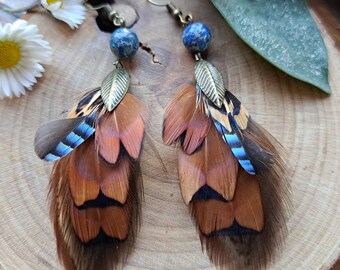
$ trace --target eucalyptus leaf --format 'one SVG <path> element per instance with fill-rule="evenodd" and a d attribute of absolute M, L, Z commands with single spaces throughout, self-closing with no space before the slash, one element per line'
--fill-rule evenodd
<path fill-rule="evenodd" d="M 328 67 L 327 52 L 321 35 L 312 17 L 304 0 L 212 0 L 213 3 L 236 33 L 242 39 L 259 54 L 271 63 L 288 74 L 296 78 L 311 84 L 328 93 L 332 92 L 328 81 Z"/>

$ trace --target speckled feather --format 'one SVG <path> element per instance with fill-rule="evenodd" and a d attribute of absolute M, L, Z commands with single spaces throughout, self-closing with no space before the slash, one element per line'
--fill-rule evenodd
<path fill-rule="evenodd" d="M 39 145 L 43 152 L 49 151 L 51 145 L 56 145 L 51 152 L 60 156 L 55 165 L 51 175 L 50 184 L 51 215 L 54 227 L 57 243 L 58 255 L 66 270 L 82 269 L 87 270 L 96 268 L 105 269 L 116 269 L 123 265 L 132 251 L 135 238 L 140 222 L 140 202 L 142 187 L 140 179 L 139 158 L 141 151 L 146 117 L 146 107 L 135 97 L 128 92 L 119 104 L 112 112 L 108 112 L 100 96 L 98 88 L 86 94 L 71 111 L 69 116 L 74 117 L 57 121 L 72 121 L 69 126 L 53 122 L 43 126 L 51 129 L 37 134 Z M 65 151 L 59 147 L 61 143 L 65 144 L 66 137 L 70 146 Z M 84 131 L 84 125 L 91 127 L 91 132 Z M 80 129 L 83 133 L 81 139 L 70 140 L 80 135 Z M 49 136 L 39 136 L 48 134 L 54 136 L 52 144 Z M 115 153 L 114 161 L 111 157 L 111 153 Z M 112 139 L 118 142 L 112 144 Z"/>
<path fill-rule="evenodd" d="M 189 205 L 190 211 L 200 234 L 202 247 L 207 253 L 213 263 L 223 269 L 260 269 L 266 266 L 276 253 L 284 236 L 285 220 L 285 212 L 284 207 L 289 204 L 287 177 L 285 163 L 281 155 L 281 146 L 265 131 L 250 118 L 249 114 L 239 100 L 227 90 L 221 108 L 215 107 L 199 89 L 189 85 L 185 85 L 180 88 L 177 95 L 167 108 L 165 115 L 163 134 L 164 141 L 170 144 L 180 141 L 182 145 L 178 154 L 179 174 L 182 196 L 185 203 Z M 187 152 L 183 143 L 187 137 L 194 110 L 202 106 L 207 120 L 215 124 L 206 129 L 206 121 L 203 117 L 195 124 L 197 136 L 201 139 L 196 141 L 194 151 Z M 246 166 L 240 155 L 240 151 L 233 148 L 242 149 L 243 153 L 247 153 L 247 162 Z M 190 138 L 194 135 L 190 131 Z M 236 136 L 231 139 L 227 136 Z"/>

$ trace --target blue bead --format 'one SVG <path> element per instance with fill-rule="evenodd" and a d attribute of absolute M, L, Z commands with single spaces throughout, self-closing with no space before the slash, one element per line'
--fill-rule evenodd
<path fill-rule="evenodd" d="M 129 58 L 133 56 L 137 51 L 139 46 L 139 41 L 137 36 L 134 32 L 129 29 L 125 28 L 119 28 L 113 32 L 111 36 L 110 42 L 110 46 L 111 50 L 118 58 L 123 59 Z"/>
<path fill-rule="evenodd" d="M 182 40 L 184 44 L 187 49 L 194 53 L 197 53 L 202 52 L 206 50 L 210 42 L 211 38 L 211 32 L 209 28 L 206 24 L 199 22 L 195 22 L 186 27 L 183 33 Z"/>

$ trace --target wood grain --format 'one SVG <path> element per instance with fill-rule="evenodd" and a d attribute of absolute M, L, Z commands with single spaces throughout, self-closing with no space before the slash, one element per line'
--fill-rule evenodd
<path fill-rule="evenodd" d="M 340 118 L 340 54 L 319 21 L 329 54 L 330 83 L 334 93 L 330 97 L 311 86 L 288 76 L 265 61 L 240 40 L 233 32 L 208 0 L 200 1 L 177 0 L 176 4 L 182 8 L 184 13 L 192 12 L 194 19 L 205 21 L 213 30 L 213 40 L 207 58 L 217 66 L 229 83 L 230 90 L 242 100 L 254 118 L 274 135 L 287 148 L 292 171 L 291 182 L 294 207 L 288 222 L 289 234 L 280 256 L 270 265 L 268 269 L 329 269 L 338 257 L 340 250 L 340 210 L 338 203 L 340 192 L 339 179 L 340 167 Z M 112 70 L 114 58 L 108 47 L 109 34 L 100 32 L 95 24 L 93 12 L 89 14 L 85 24 L 73 32 L 64 24 L 51 19 L 47 13 L 27 15 L 28 22 L 37 24 L 54 50 L 53 63 L 47 67 L 44 76 L 28 95 L 19 99 L 0 101 L 0 122 L 0 269 L 61 269 L 56 256 L 55 242 L 49 218 L 46 198 L 48 178 L 52 166 L 36 158 L 33 149 L 34 132 L 43 122 L 64 116 L 85 89 L 98 86 L 105 75 Z M 124 64 L 132 77 L 132 91 L 150 108 L 150 117 L 147 131 L 166 168 L 160 163 L 149 139 L 146 139 L 142 161 L 145 197 L 142 225 L 135 251 L 129 259 L 126 269 L 215 269 L 201 250 L 199 239 L 180 194 L 176 165 L 176 150 L 162 143 L 161 134 L 164 109 L 173 96 L 176 87 L 193 79 L 194 60 L 181 43 L 182 30 L 165 11 L 141 1 L 129 1 L 137 8 L 140 18 L 133 28 L 138 34 L 141 42 L 152 50 L 156 57 L 141 49 L 134 58 Z"/>
<path fill-rule="evenodd" d="M 310 7 L 317 15 L 320 19 L 323 25 L 335 43 L 337 48 L 340 49 L 340 2 L 336 0 L 323 1 L 321 0 L 307 0 L 307 2 Z"/>

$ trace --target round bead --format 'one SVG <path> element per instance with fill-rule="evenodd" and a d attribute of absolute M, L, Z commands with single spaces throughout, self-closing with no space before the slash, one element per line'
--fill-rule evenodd
<path fill-rule="evenodd" d="M 129 58 L 133 56 L 137 51 L 139 46 L 139 41 L 137 36 L 134 32 L 127 28 L 119 28 L 113 32 L 111 36 L 110 42 L 110 46 L 111 50 L 118 58 L 123 59 Z"/>
<path fill-rule="evenodd" d="M 197 53 L 202 52 L 206 50 L 210 42 L 211 38 L 211 32 L 209 28 L 206 24 L 199 22 L 195 22 L 190 24 L 190 25 L 186 27 L 183 33 L 182 40 L 184 44 L 187 49 L 194 53 Z"/>

